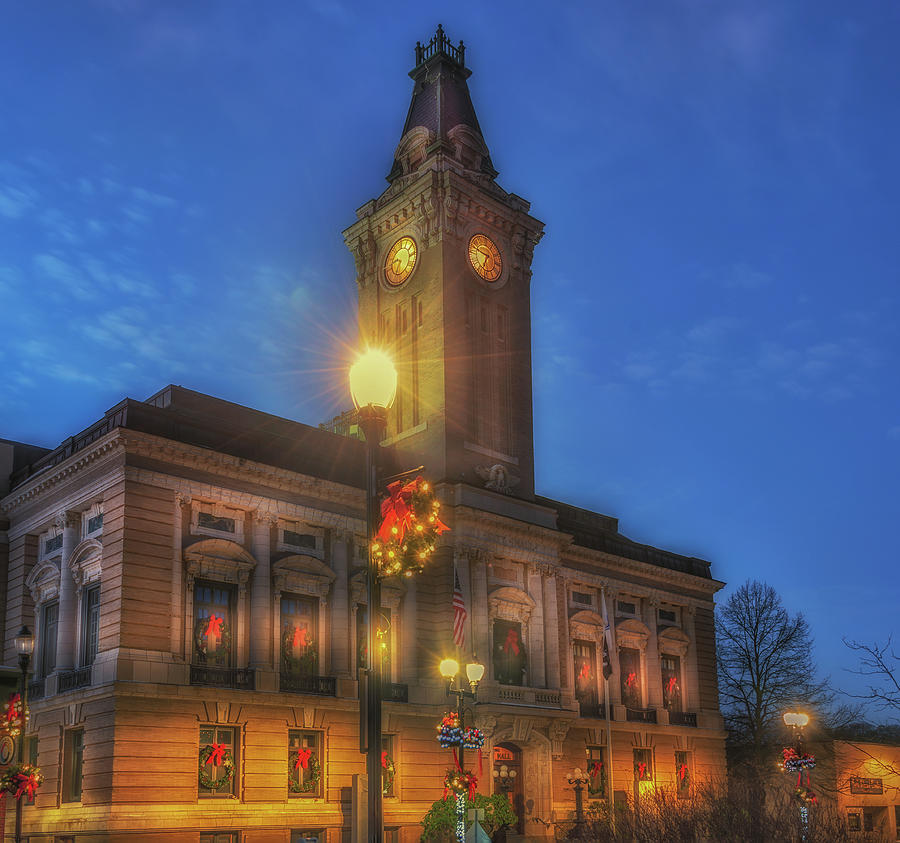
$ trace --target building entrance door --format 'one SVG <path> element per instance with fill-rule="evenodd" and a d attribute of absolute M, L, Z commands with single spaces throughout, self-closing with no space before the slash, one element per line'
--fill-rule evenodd
<path fill-rule="evenodd" d="M 505 742 L 495 745 L 493 752 L 493 763 L 492 776 L 494 783 L 494 792 L 506 792 L 517 818 L 516 831 L 519 835 L 524 833 L 524 785 L 522 773 L 522 753 L 519 747 L 512 743 Z"/>

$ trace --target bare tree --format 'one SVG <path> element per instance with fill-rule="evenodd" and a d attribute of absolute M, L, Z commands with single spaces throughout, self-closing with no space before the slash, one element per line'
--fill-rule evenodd
<path fill-rule="evenodd" d="M 772 767 L 771 746 L 783 733 L 782 716 L 785 711 L 797 706 L 823 713 L 831 701 L 826 682 L 817 680 L 816 669 L 812 656 L 812 639 L 808 624 L 801 612 L 791 616 L 785 608 L 780 597 L 771 586 L 757 581 L 747 581 L 718 609 L 716 626 L 721 707 L 729 729 L 732 746 L 739 750 L 735 756 L 761 770 Z"/>
<path fill-rule="evenodd" d="M 880 710 L 889 712 L 896 717 L 900 717 L 900 658 L 893 648 L 891 637 L 884 646 L 864 644 L 851 640 L 844 639 L 844 645 L 859 655 L 859 668 L 853 672 L 868 678 L 870 682 L 868 693 L 860 695 L 849 695 L 862 700 Z"/>

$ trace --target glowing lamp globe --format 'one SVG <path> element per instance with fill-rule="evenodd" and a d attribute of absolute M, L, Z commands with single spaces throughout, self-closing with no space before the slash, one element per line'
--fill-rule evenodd
<path fill-rule="evenodd" d="M 350 369 L 349 376 L 351 395 L 357 409 L 370 406 L 387 410 L 392 404 L 396 395 L 397 383 L 397 372 L 390 357 L 382 351 L 371 349 L 359 356 Z"/>
<path fill-rule="evenodd" d="M 449 658 L 441 661 L 439 667 L 440 672 L 442 676 L 449 679 L 457 675 L 459 671 L 459 664 L 455 659 Z"/>
<path fill-rule="evenodd" d="M 16 651 L 19 655 L 26 655 L 30 656 L 33 652 L 35 643 L 34 637 L 27 626 L 23 626 L 14 639 L 15 643 Z"/>
<path fill-rule="evenodd" d="M 485 671 L 485 665 L 478 663 L 471 663 L 466 665 L 466 674 L 468 679 L 471 684 L 477 684 L 483 678 Z"/>
<path fill-rule="evenodd" d="M 790 726 L 794 726 L 802 728 L 806 726 L 809 722 L 809 717 L 806 713 L 788 712 L 783 715 L 783 719 L 786 725 Z"/>

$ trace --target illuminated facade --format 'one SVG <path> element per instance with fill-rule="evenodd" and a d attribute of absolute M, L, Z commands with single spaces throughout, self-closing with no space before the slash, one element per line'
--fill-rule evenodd
<path fill-rule="evenodd" d="M 23 816 L 30 842 L 75 834 L 75 840 L 173 840 L 207 843 L 351 839 L 356 777 L 365 772 L 358 746 L 357 671 L 365 657 L 363 445 L 352 439 L 172 386 L 145 401 L 124 400 L 86 430 L 45 455 L 2 443 L 11 482 L 2 499 L 0 558 L 5 562 L 5 663 L 14 663 L 12 638 L 24 622 L 37 630 L 28 752 L 44 770 L 46 782 Z M 413 99 L 385 193 L 361 207 L 344 237 L 357 263 L 361 339 L 390 347 L 399 363 L 400 386 L 384 446 L 395 470 L 424 464 L 443 501 L 442 517 L 451 527 L 424 575 L 384 584 L 382 615 L 386 632 L 385 819 L 389 840 L 418 840 L 421 818 L 440 793 L 451 758 L 435 741 L 435 725 L 448 705 L 437 662 L 452 651 L 454 569 L 467 607 L 463 661 L 474 653 L 487 667 L 475 716 L 488 741 L 479 791 L 493 788 L 492 766 L 518 770 L 511 795 L 522 835 L 552 836 L 554 822 L 571 818 L 575 800 L 566 778 L 576 766 L 591 771 L 589 798 L 618 799 L 655 786 L 687 796 L 694 780 L 724 773 L 724 737 L 716 692 L 713 596 L 720 587 L 706 562 L 635 543 L 619 533 L 617 520 L 534 494 L 530 308 L 531 256 L 544 230 L 525 200 L 500 188 L 469 96 L 464 54 L 439 32 L 429 45 L 417 47 Z M 612 745 L 607 742 L 603 692 L 604 599 L 615 649 L 609 683 Z"/>

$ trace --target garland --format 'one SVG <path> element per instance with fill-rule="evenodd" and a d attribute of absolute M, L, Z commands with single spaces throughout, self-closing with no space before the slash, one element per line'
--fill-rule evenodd
<path fill-rule="evenodd" d="M 386 751 L 382 751 L 381 759 L 382 773 L 382 795 L 390 795 L 393 785 L 395 773 L 395 766 L 393 761 Z"/>
<path fill-rule="evenodd" d="M 13 795 L 16 799 L 20 799 L 23 795 L 29 800 L 33 799 L 37 790 L 44 781 L 44 777 L 39 767 L 28 764 L 12 765 L 0 774 L 0 791 Z"/>
<path fill-rule="evenodd" d="M 438 734 L 437 738 L 442 748 L 449 748 L 455 746 L 461 745 L 463 740 L 463 733 L 460 727 L 460 720 L 457 712 L 449 712 L 443 717 L 441 722 L 438 727 Z"/>
<path fill-rule="evenodd" d="M 782 768 L 786 772 L 800 772 L 804 769 L 811 769 L 815 767 L 815 759 L 812 754 L 804 753 L 801 757 L 793 747 L 783 749 L 783 760 L 781 764 Z"/>
<path fill-rule="evenodd" d="M 213 743 L 207 745 L 200 753 L 198 767 L 199 784 L 209 790 L 218 791 L 230 784 L 233 778 L 235 765 L 231 751 L 225 744 Z M 224 767 L 224 775 L 214 780 L 209 771 L 204 770 L 206 766 L 219 767 Z"/>
<path fill-rule="evenodd" d="M 479 729 L 475 727 L 468 727 L 463 731 L 462 746 L 467 749 L 480 749 L 484 744 L 485 740 L 484 733 Z"/>
<path fill-rule="evenodd" d="M 231 636 L 229 628 L 224 621 L 224 617 L 213 614 L 208 618 L 198 618 L 195 624 L 195 643 L 196 651 L 201 654 L 204 658 L 208 657 L 210 638 L 218 638 L 218 644 L 215 650 L 215 654 L 229 656 L 231 649 Z"/>
<path fill-rule="evenodd" d="M 21 733 L 23 721 L 23 715 L 24 707 L 20 693 L 12 693 L 9 698 L 3 716 L 3 721 L 2 725 L 5 732 L 10 736 L 15 738 Z"/>
<path fill-rule="evenodd" d="M 436 538 L 449 529 L 438 517 L 440 504 L 427 482 L 420 475 L 405 485 L 400 481 L 388 485 L 388 497 L 382 502 L 381 509 L 382 523 L 371 546 L 372 555 L 380 577 L 402 574 L 409 576 L 421 572 L 425 564 L 434 551 Z"/>
<path fill-rule="evenodd" d="M 288 765 L 288 785 L 291 793 L 310 793 L 317 790 L 321 777 L 321 766 L 312 749 L 300 749 L 293 753 L 293 765 L 289 756 Z M 309 775 L 302 781 L 299 773 L 300 768 L 309 770 Z M 295 777 L 295 772 L 299 774 Z"/>

